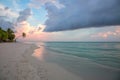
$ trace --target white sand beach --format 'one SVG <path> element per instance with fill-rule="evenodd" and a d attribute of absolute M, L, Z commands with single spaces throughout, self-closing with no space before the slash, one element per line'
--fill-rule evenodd
<path fill-rule="evenodd" d="M 83 80 L 81 79 L 77 76 L 68 71 L 61 67 L 56 64 L 52 63 L 50 63 L 43 61 L 40 60 L 35 58 L 35 57 L 31 55 L 36 52 L 34 50 L 38 48 L 37 46 L 31 44 L 15 43 L 0 43 L 0 80 Z"/>

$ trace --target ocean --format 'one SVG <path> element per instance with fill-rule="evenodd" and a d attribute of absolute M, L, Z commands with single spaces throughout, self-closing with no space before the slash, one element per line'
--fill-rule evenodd
<path fill-rule="evenodd" d="M 118 42 L 44 42 L 46 43 L 37 42 L 36 44 L 44 48 L 43 56 L 45 60 L 49 62 L 56 63 L 64 68 L 69 71 L 83 78 L 83 80 L 120 80 L 120 43 Z"/>

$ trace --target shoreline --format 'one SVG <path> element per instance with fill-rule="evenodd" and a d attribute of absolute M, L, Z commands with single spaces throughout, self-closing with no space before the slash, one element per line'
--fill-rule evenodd
<path fill-rule="evenodd" d="M 41 48 L 43 47 L 45 49 L 44 52 L 45 50 L 44 54 L 45 52 L 44 56 L 43 56 L 46 61 L 46 62 L 53 63 L 57 64 L 58 66 L 63 68 L 77 77 L 79 77 L 79 80 L 119 80 L 119 76 L 120 70 L 115 68 L 100 64 L 97 63 L 87 58 L 79 57 L 73 55 L 72 57 L 72 55 L 62 54 L 60 52 L 54 51 L 48 49 L 43 46 L 41 46 Z M 39 58 L 41 58 L 40 56 Z"/>
<path fill-rule="evenodd" d="M 63 68 L 58 65 L 53 63 L 49 63 L 45 61 L 38 60 L 37 58 L 32 56 L 33 53 L 35 53 L 35 49 L 36 50 L 42 49 L 33 44 L 21 43 L 1 43 L 0 46 L 0 80 L 83 80 L 81 79 L 77 76 L 69 72 Z"/>
<path fill-rule="evenodd" d="M 13 43 L 2 43 L 4 44 L 0 44 L 1 47 L 0 50 L 1 48 L 0 53 L 1 53 L 0 56 L 0 80 L 45 80 L 47 79 L 42 79 L 40 78 L 44 76 L 39 74 L 41 73 L 36 70 L 38 69 L 35 69 L 30 59 L 31 58 L 30 56 L 37 47 L 33 45 L 29 44 Z M 41 71 L 44 69 L 40 69 Z"/>

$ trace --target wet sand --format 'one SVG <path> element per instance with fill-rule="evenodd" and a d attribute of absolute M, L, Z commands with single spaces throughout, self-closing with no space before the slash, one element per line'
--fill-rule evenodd
<path fill-rule="evenodd" d="M 40 55 L 39 50 L 39 49 L 41 49 L 36 46 L 31 44 L 15 43 L 0 43 L 0 80 L 83 80 L 81 79 L 77 76 L 67 71 L 63 68 L 57 65 L 58 64 L 50 63 L 37 59 L 36 57 L 32 56 L 33 52 L 35 54 L 37 54 L 36 50 L 38 49 L 38 53 L 39 53 L 38 57 Z"/>

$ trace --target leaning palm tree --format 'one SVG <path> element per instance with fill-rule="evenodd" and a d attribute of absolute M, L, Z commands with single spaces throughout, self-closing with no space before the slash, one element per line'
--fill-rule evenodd
<path fill-rule="evenodd" d="M 9 28 L 7 29 L 8 39 L 10 41 L 14 41 L 15 35 L 13 30 Z"/>
<path fill-rule="evenodd" d="M 26 38 L 24 37 L 26 37 L 26 33 L 24 31 L 22 34 L 17 36 L 15 39 L 15 41 L 20 37 Z"/>
<path fill-rule="evenodd" d="M 24 38 L 26 37 L 26 33 L 23 32 L 22 35 L 23 39 Z"/>

